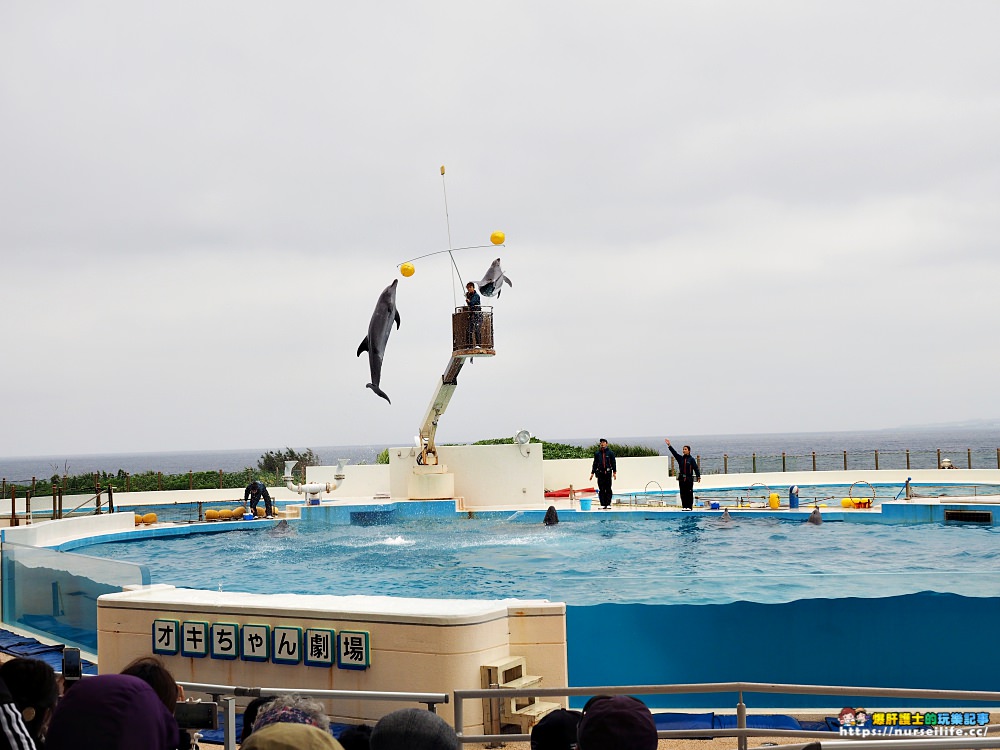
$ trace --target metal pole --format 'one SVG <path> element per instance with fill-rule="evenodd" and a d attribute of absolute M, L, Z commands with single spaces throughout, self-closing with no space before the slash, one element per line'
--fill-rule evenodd
<path fill-rule="evenodd" d="M 906 457 L 906 468 L 908 472 L 911 468 L 910 463 L 910 450 L 906 449 L 905 453 Z M 1000 458 L 1000 450 L 998 450 L 998 458 Z M 1000 468 L 1000 464 L 998 464 L 998 468 Z"/>
<path fill-rule="evenodd" d="M 236 710 L 235 697 L 231 696 L 226 696 L 219 701 L 220 705 L 223 710 L 224 750 L 236 750 L 236 726 L 235 728 Z"/>
<path fill-rule="evenodd" d="M 724 474 L 728 474 L 728 454 L 724 454 Z M 1000 468 L 1000 448 L 997 452 L 998 454 L 998 468 Z"/>
<path fill-rule="evenodd" d="M 126 492 L 130 492 L 130 475 L 127 471 L 125 475 L 126 483 Z"/>
<path fill-rule="evenodd" d="M 785 451 L 782 451 L 782 472 L 786 472 L 786 455 Z"/>
<path fill-rule="evenodd" d="M 756 454 L 755 451 L 752 455 L 752 473 L 756 473 L 757 470 L 756 465 Z"/>
<path fill-rule="evenodd" d="M 812 450 L 812 465 L 813 471 L 817 470 L 816 456 L 816 452 Z"/>
<path fill-rule="evenodd" d="M 746 729 L 746 707 L 743 700 L 743 692 L 741 689 L 738 694 L 738 703 L 736 708 L 737 716 L 737 728 L 742 729 Z M 747 737 L 745 734 L 738 737 L 738 750 L 747 750 Z"/>
<path fill-rule="evenodd" d="M 973 468 L 972 463 L 971 448 L 967 448 L 967 455 L 968 469 L 972 469 Z"/>
<path fill-rule="evenodd" d="M 189 490 L 193 490 L 193 470 L 189 470 Z"/>
<path fill-rule="evenodd" d="M 843 452 L 843 467 L 845 471 L 848 469 L 847 451 L 845 449 Z"/>
<path fill-rule="evenodd" d="M 875 466 L 875 471 L 879 470 L 879 451 L 876 449 L 874 452 Z"/>

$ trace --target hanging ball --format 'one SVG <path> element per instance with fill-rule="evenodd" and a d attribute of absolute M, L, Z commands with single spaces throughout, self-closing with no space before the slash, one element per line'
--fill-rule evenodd
<path fill-rule="evenodd" d="M 415 273 L 415 269 L 412 263 L 406 262 L 401 265 L 400 269 L 402 276 L 407 277 L 411 277 Z"/>
<path fill-rule="evenodd" d="M 490 239 L 491 243 L 495 245 L 499 245 L 503 244 L 505 240 L 505 236 L 504 232 L 500 231 L 495 231 L 491 234 Z"/>

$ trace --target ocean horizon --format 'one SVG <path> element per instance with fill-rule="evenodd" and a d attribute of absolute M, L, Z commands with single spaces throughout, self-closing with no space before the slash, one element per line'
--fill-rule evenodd
<path fill-rule="evenodd" d="M 879 451 L 879 468 L 905 468 L 908 450 L 911 468 L 935 468 L 939 450 L 942 457 L 948 457 L 960 468 L 967 468 L 970 458 L 973 468 L 998 468 L 1000 445 L 1000 423 L 987 426 L 928 426 L 859 431 L 774 433 L 718 435 L 667 435 L 676 448 L 690 443 L 693 453 L 701 459 L 703 473 L 751 471 L 755 464 L 758 471 L 782 470 L 782 454 L 788 471 L 811 469 L 813 451 L 818 469 L 842 469 L 845 450 L 850 468 L 874 468 L 875 452 Z M 0 477 L 14 483 L 30 483 L 32 478 L 48 478 L 56 474 L 116 473 L 121 470 L 133 474 L 149 471 L 178 474 L 194 471 L 239 471 L 247 468 L 256 469 L 259 458 L 269 450 L 281 450 L 286 446 L 271 446 L 266 448 L 7 457 L 0 458 Z M 373 464 L 381 450 L 406 444 L 381 443 L 333 446 L 311 446 L 324 464 L 332 465 L 340 458 L 348 458 L 352 464 Z M 620 436 L 602 435 L 614 443 L 644 446 L 668 455 L 662 436 Z M 597 442 L 595 436 L 584 438 L 544 438 L 549 442 L 586 446 Z"/>

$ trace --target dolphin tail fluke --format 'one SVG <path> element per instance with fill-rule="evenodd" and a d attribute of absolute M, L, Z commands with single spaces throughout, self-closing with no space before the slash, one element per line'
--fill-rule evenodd
<path fill-rule="evenodd" d="M 366 387 L 371 389 L 379 396 L 385 399 L 389 403 L 391 404 L 391 401 L 387 395 L 377 386 L 369 382 Z"/>
<path fill-rule="evenodd" d="M 357 352 L 356 356 L 360 356 L 364 352 L 369 351 L 369 338 L 366 336 L 359 346 Z"/>

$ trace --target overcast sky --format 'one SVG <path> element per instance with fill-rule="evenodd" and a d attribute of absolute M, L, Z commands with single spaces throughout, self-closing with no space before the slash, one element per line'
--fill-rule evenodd
<path fill-rule="evenodd" d="M 467 365 L 437 435 L 441 443 L 511 435 L 522 426 L 543 438 L 845 430 L 998 417 L 1000 258 L 1000 4 L 993 2 L 511 2 L 235 2 L 0 3 L 0 239 L 3 324 L 1 456 L 381 443 L 410 444 L 448 360 L 454 288 L 447 254 L 417 261 L 413 278 L 399 277 L 400 262 L 449 247 L 440 166 L 445 165 L 453 247 L 487 244 L 492 230 L 505 231 L 506 248 L 458 251 L 454 257 L 465 279 L 479 280 L 497 254 L 514 285 L 494 301 L 497 356 Z M 370 392 L 367 356 L 355 357 L 380 292 L 396 277 L 402 327 L 389 338 L 381 385 L 392 405 Z"/>

